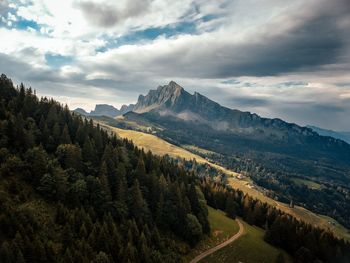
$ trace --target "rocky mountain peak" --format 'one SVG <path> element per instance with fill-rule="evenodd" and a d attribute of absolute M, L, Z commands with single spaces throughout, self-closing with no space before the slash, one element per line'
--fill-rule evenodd
<path fill-rule="evenodd" d="M 125 104 L 120 108 L 120 112 L 122 115 L 133 110 L 135 105 L 133 104 L 125 105 Z"/>
<path fill-rule="evenodd" d="M 174 81 L 170 81 L 168 85 L 160 86 L 155 90 L 150 90 L 146 96 L 140 95 L 138 101 L 133 110 L 134 111 L 139 113 L 149 111 L 153 109 L 158 108 L 164 106 L 168 107 L 174 105 L 179 97 L 185 92 L 183 88 Z"/>
<path fill-rule="evenodd" d="M 118 115 L 119 115 L 119 110 L 113 106 L 112 105 L 104 104 L 97 104 L 94 110 L 90 112 L 90 115 L 95 116 L 95 115 L 98 116 L 103 115 L 107 116 L 114 117 Z"/>

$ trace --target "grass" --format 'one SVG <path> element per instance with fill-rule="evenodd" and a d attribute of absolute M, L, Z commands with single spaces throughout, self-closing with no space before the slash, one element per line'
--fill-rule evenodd
<path fill-rule="evenodd" d="M 136 131 L 120 129 L 121 128 L 108 127 L 110 129 L 121 137 L 131 139 L 138 147 L 142 148 L 147 151 L 151 150 L 154 154 L 162 156 L 167 154 L 174 158 L 183 158 L 187 160 L 191 160 L 196 159 L 200 163 L 205 163 L 206 161 L 205 159 L 186 150 L 171 144 L 153 135 Z"/>
<path fill-rule="evenodd" d="M 169 143 L 162 139 L 161 139 L 154 135 L 137 131 L 131 130 L 127 130 L 114 127 L 101 123 L 100 123 L 102 127 L 110 131 L 114 132 L 122 138 L 126 138 L 132 140 L 134 144 L 143 149 L 147 151 L 150 150 L 154 154 L 162 156 L 167 154 L 174 158 L 182 158 L 187 160 L 191 160 L 195 159 L 199 163 L 204 163 L 208 164 L 214 168 L 230 176 L 237 176 L 238 174 L 216 164 L 214 164 L 199 156 L 187 150 Z"/>
<path fill-rule="evenodd" d="M 291 179 L 295 184 L 300 185 L 304 185 L 311 189 L 315 189 L 317 190 L 322 188 L 322 185 L 313 181 L 299 178 L 291 178 Z"/>
<path fill-rule="evenodd" d="M 248 223 L 242 222 L 245 228 L 246 233 L 241 237 L 237 240 L 231 244 L 212 254 L 203 259 L 201 262 L 206 263 L 220 263 L 233 262 L 256 263 L 265 263 L 275 262 L 277 257 L 279 253 L 282 253 L 286 262 L 293 262 L 289 255 L 285 252 L 267 243 L 263 240 L 264 230 L 254 226 L 250 226 Z"/>
<path fill-rule="evenodd" d="M 328 229 L 334 233 L 337 237 L 346 239 L 350 240 L 349 230 L 337 223 L 335 225 L 329 224 L 329 221 L 337 222 L 335 220 L 325 216 L 316 214 L 302 207 L 298 206 L 294 206 L 294 208 L 290 208 L 289 205 L 272 199 L 266 196 L 262 193 L 256 189 L 252 189 L 246 186 L 246 182 L 239 181 L 233 178 L 229 178 L 229 184 L 234 188 L 239 189 L 244 192 L 255 198 L 274 206 L 284 212 L 293 216 L 298 219 L 310 224 L 316 226 L 326 229 Z"/>
<path fill-rule="evenodd" d="M 211 151 L 201 148 L 198 147 L 193 145 L 181 145 L 181 147 L 188 150 L 192 152 L 197 152 L 201 154 L 208 155 L 212 154 L 216 154 L 215 152 Z"/>
<path fill-rule="evenodd" d="M 330 217 L 324 215 L 320 215 L 320 216 L 329 222 L 333 222 L 335 224 L 331 226 L 333 227 L 333 231 L 334 232 L 339 236 L 341 236 L 347 240 L 350 241 L 350 230 L 346 228 L 340 224 L 334 219 Z"/>
<path fill-rule="evenodd" d="M 208 206 L 208 219 L 210 224 L 211 230 L 211 236 L 203 239 L 197 245 L 185 258 L 185 261 L 189 261 L 195 257 L 208 249 L 213 247 L 223 242 L 228 239 L 236 233 L 237 233 L 239 229 L 238 225 L 236 221 L 226 216 L 224 212 L 220 210 L 217 210 Z"/>
<path fill-rule="evenodd" d="M 318 215 L 302 207 L 298 206 L 291 208 L 286 204 L 277 201 L 264 195 L 263 193 L 256 189 L 249 188 L 247 185 L 248 181 L 235 179 L 238 174 L 216 164 L 214 164 L 201 157 L 182 148 L 171 144 L 153 135 L 137 131 L 120 129 L 106 125 L 101 122 L 101 126 L 108 130 L 117 134 L 123 138 L 127 138 L 133 141 L 135 145 L 146 150 L 150 150 L 157 155 L 163 155 L 167 154 L 174 158 L 183 158 L 187 160 L 191 160 L 195 159 L 199 163 L 205 163 L 210 165 L 214 168 L 226 174 L 230 177 L 228 182 L 233 188 L 238 189 L 251 196 L 278 208 L 279 209 L 309 224 L 331 230 L 336 236 L 350 240 L 350 235 L 348 230 L 338 224 L 334 225 L 329 224 L 329 219 L 323 216 Z"/>

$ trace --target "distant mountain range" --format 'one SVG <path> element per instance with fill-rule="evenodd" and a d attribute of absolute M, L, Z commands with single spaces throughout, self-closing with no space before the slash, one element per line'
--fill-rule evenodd
<path fill-rule="evenodd" d="M 344 171 L 344 167 L 350 168 L 350 145 L 345 142 L 344 137 L 339 138 L 336 134 L 313 127 L 303 127 L 277 119 L 264 118 L 254 114 L 224 107 L 197 92 L 191 94 L 172 80 L 168 85 L 160 86 L 154 90 L 150 90 L 147 95 L 140 95 L 136 104 L 124 105 L 120 110 L 110 105 L 100 104 L 92 111 L 88 113 L 81 109 L 75 109 L 78 113 L 89 116 L 105 116 L 114 118 L 124 114 L 123 122 L 137 123 L 141 126 L 151 128 L 161 137 L 176 144 L 192 144 L 227 156 L 240 155 L 262 162 L 266 165 L 272 163 L 271 167 L 277 165 L 283 170 L 290 172 L 301 172 L 314 177 L 333 177 L 342 180 L 350 181 L 348 174 Z M 319 136 L 325 135 L 333 137 Z"/>
<path fill-rule="evenodd" d="M 133 111 L 124 114 L 124 121 L 134 123 L 153 128 L 160 137 L 177 144 L 193 144 L 200 147 L 229 156 L 236 155 L 244 156 L 273 167 L 278 166 L 280 170 L 291 172 L 300 172 L 308 176 L 317 177 L 332 177 L 342 180 L 350 181 L 348 173 L 343 171 L 350 168 L 350 145 L 339 139 L 321 136 L 313 129 L 286 122 L 280 119 L 270 119 L 261 117 L 256 114 L 228 108 L 221 105 L 198 93 L 190 94 L 175 82 L 171 81 L 168 85 L 160 86 L 155 90 L 150 90 L 146 96 L 140 95 L 137 102 L 133 107 Z"/>
<path fill-rule="evenodd" d="M 78 108 L 74 110 L 73 111 L 78 113 L 82 115 L 89 116 L 104 116 L 111 117 L 113 118 L 124 114 L 132 110 L 134 105 L 132 104 L 128 105 L 124 105 L 119 109 L 118 109 L 111 105 L 103 104 L 98 104 L 94 107 L 96 108 L 89 113 L 84 110 L 85 109 L 79 108 Z"/>
<path fill-rule="evenodd" d="M 314 126 L 309 125 L 307 127 L 313 130 L 319 134 L 319 135 L 332 137 L 338 139 L 342 140 L 350 144 L 350 132 L 342 132 L 325 129 L 324 129 Z"/>

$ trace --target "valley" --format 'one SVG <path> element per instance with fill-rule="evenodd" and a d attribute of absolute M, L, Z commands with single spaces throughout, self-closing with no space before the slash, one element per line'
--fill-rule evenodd
<path fill-rule="evenodd" d="M 183 147 L 216 165 L 238 174 L 247 179 L 268 196 L 284 203 L 293 203 L 319 214 L 324 214 L 334 218 L 346 227 L 350 227 L 348 219 L 350 211 L 350 178 L 349 174 L 350 166 L 350 145 L 343 141 L 336 138 L 321 136 L 310 128 L 304 127 L 278 119 L 270 119 L 261 117 L 256 114 L 227 108 L 196 92 L 192 95 L 172 80 L 169 84 L 159 87 L 155 90 L 150 90 L 146 96 L 140 95 L 137 103 L 129 108 L 129 112 L 115 118 L 104 116 L 93 116 L 95 120 L 102 121 L 108 125 L 128 130 L 140 131 L 154 135 L 174 145 Z"/>
<path fill-rule="evenodd" d="M 122 138 L 126 138 L 133 141 L 138 147 L 145 149 L 145 151 L 151 151 L 157 155 L 168 155 L 174 158 L 186 159 L 190 161 L 194 159 L 199 163 L 207 164 L 228 176 L 227 181 L 229 185 L 236 189 L 239 189 L 253 197 L 276 207 L 286 213 L 290 214 L 303 221 L 326 229 L 329 229 L 334 232 L 337 236 L 350 240 L 350 232 L 333 219 L 328 217 L 324 217 L 316 214 L 302 207 L 297 205 L 292 208 L 287 204 L 272 199 L 264 194 L 257 186 L 251 188 L 252 182 L 249 178 L 241 179 L 242 177 L 238 174 L 216 164 L 214 164 L 205 159 L 182 148 L 171 144 L 154 135 L 132 130 L 124 130 L 110 126 L 104 123 L 100 123 L 102 127 L 117 134 Z M 187 149 L 192 148 L 187 146 Z"/>

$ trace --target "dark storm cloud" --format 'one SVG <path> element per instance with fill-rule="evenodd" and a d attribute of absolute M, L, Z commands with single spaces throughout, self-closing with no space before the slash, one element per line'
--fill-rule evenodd
<path fill-rule="evenodd" d="M 312 5 L 306 5 L 305 9 L 289 14 L 285 14 L 286 18 L 273 20 L 270 24 L 256 30 L 255 34 L 251 33 L 249 36 L 245 36 L 243 40 L 235 41 L 235 34 L 230 35 L 230 31 L 218 33 L 216 37 L 203 39 L 194 39 L 178 46 L 174 45 L 171 49 L 155 52 L 152 57 L 145 55 L 145 68 L 156 74 L 171 77 L 175 75 L 179 77 L 200 78 L 226 78 L 244 76 L 276 76 L 284 73 L 315 70 L 324 65 L 336 63 L 346 56 L 345 51 L 349 49 L 350 37 L 350 31 L 343 23 L 350 18 L 350 10 L 348 0 L 335 0 L 328 3 L 324 1 L 314 1 Z M 139 60 L 144 59 L 139 56 Z"/>
<path fill-rule="evenodd" d="M 237 47 L 233 50 L 233 57 L 237 56 L 234 53 L 240 54 L 241 63 L 234 62 L 225 64 L 219 69 L 218 74 L 223 76 L 230 75 L 246 75 L 259 76 L 276 75 L 288 72 L 316 68 L 322 65 L 334 63 L 341 59 L 350 39 L 350 29 L 341 25 L 341 20 L 350 19 L 350 2 L 347 0 L 335 0 L 328 3 L 321 1 L 318 3 L 322 6 L 317 6 L 317 0 L 313 6 L 305 6 L 313 9 L 305 11 L 300 9 L 301 15 L 305 12 L 304 16 L 299 16 L 295 14 L 291 18 L 295 19 L 296 26 L 292 29 L 278 34 L 260 42 Z M 278 30 L 280 25 L 276 24 L 269 30 Z"/>
<path fill-rule="evenodd" d="M 79 7 L 82 11 L 87 20 L 96 26 L 103 27 L 107 28 L 115 26 L 117 24 L 122 22 L 128 18 L 132 17 L 137 16 L 147 11 L 149 5 L 149 1 L 145 0 L 128 0 L 123 9 L 119 9 L 112 5 L 105 3 L 98 3 L 90 1 L 85 1 L 78 4 Z"/>
<path fill-rule="evenodd" d="M 227 55 L 234 60 L 222 63 L 217 69 L 215 73 L 215 77 L 221 77 L 240 76 L 244 75 L 251 76 L 262 76 L 273 75 L 315 67 L 326 64 L 335 63 L 339 57 L 344 46 L 344 42 L 343 38 L 347 33 L 336 26 L 334 16 L 323 17 L 323 16 L 306 21 L 301 25 L 295 29 L 289 32 L 284 32 L 278 35 L 266 39 L 266 41 L 257 43 L 249 43 L 239 46 L 226 46 L 230 51 Z"/>
<path fill-rule="evenodd" d="M 350 113 L 350 109 L 348 105 L 344 104 L 340 105 L 328 103 L 314 103 L 292 102 L 294 103 L 289 103 L 277 104 L 273 105 L 273 109 L 274 115 L 283 119 L 302 125 L 313 125 L 329 129 L 338 130 L 349 130 L 350 127 L 346 121 Z"/>
<path fill-rule="evenodd" d="M 60 75 L 57 69 L 52 70 L 46 69 L 35 68 L 29 64 L 6 54 L 0 53 L 0 74 L 4 73 L 16 83 L 18 84 L 22 82 L 26 85 L 31 86 L 42 94 L 49 94 L 58 96 L 62 95 L 71 96 L 83 96 L 91 98 L 97 95 L 88 91 L 91 87 L 95 88 L 97 87 L 102 88 L 110 94 L 115 94 L 115 98 L 121 94 L 125 99 L 130 100 L 130 98 L 136 100 L 141 91 L 145 91 L 145 84 L 133 80 L 126 77 L 122 80 L 118 80 L 95 78 L 87 79 L 85 74 L 75 74 L 67 76 Z M 27 49 L 22 51 L 29 56 L 37 55 L 37 50 L 33 49 Z M 151 83 L 148 87 L 156 87 L 158 84 L 155 80 L 151 80 L 147 83 Z"/>
<path fill-rule="evenodd" d="M 17 59 L 11 56 L 1 53 L 0 54 L 0 69 L 4 72 L 0 72 L 9 76 L 10 78 L 15 76 L 17 80 L 23 81 L 44 82 L 55 82 L 62 80 L 56 76 L 58 75 L 49 70 L 37 69 L 33 68 L 32 66 Z M 26 52 L 30 52 L 28 49 Z"/>
<path fill-rule="evenodd" d="M 307 85 L 307 83 L 302 81 L 289 81 L 285 82 L 279 83 L 279 86 L 286 87 L 290 87 L 303 86 Z"/>
<path fill-rule="evenodd" d="M 234 105 L 234 107 L 259 107 L 266 106 L 271 104 L 271 102 L 270 100 L 252 97 L 235 97 L 231 99 L 230 104 L 230 105 Z"/>
<path fill-rule="evenodd" d="M 324 104 L 313 104 L 315 105 L 311 105 L 311 109 L 312 108 L 317 112 L 321 113 L 321 115 L 326 112 L 329 114 L 342 113 L 346 112 L 349 109 L 347 109 L 343 106 L 336 105 Z"/>

